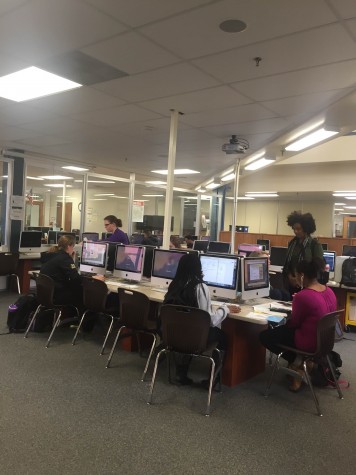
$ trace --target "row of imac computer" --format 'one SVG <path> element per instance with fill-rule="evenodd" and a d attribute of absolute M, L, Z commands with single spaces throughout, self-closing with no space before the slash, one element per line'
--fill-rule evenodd
<path fill-rule="evenodd" d="M 243 300 L 269 295 L 268 257 L 256 258 L 242 258 L 238 256 L 223 254 L 199 254 L 205 283 L 209 286 L 213 298 L 236 299 L 237 292 L 241 292 Z M 150 246 L 136 245 L 125 245 L 117 244 L 113 273 L 113 276 L 134 281 L 141 281 L 144 276 L 149 277 L 151 286 L 167 288 L 175 276 L 180 258 L 185 254 L 197 251 L 191 250 L 165 250 Z M 88 242 L 83 242 L 80 266 L 80 271 L 105 275 L 108 252 L 109 247 L 106 243 Z"/>

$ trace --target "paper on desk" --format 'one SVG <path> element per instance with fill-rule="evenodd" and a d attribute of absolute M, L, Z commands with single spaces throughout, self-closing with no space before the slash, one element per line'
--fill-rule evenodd
<path fill-rule="evenodd" d="M 266 304 L 261 304 L 253 306 L 253 311 L 262 314 L 265 316 L 268 316 L 281 317 L 281 319 L 288 316 L 289 315 L 285 312 L 274 312 L 274 311 L 270 309 L 270 303 Z M 281 305 L 280 308 L 284 308 Z"/>

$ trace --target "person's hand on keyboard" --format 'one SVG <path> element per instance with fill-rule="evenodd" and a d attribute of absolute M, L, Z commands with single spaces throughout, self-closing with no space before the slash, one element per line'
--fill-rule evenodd
<path fill-rule="evenodd" d="M 240 313 L 241 309 L 239 305 L 232 305 L 228 304 L 227 306 L 229 310 L 229 313 Z"/>

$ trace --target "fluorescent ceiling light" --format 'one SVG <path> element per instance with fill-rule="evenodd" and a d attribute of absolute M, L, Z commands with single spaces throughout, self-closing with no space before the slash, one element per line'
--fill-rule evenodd
<path fill-rule="evenodd" d="M 216 188 L 220 186 L 220 183 L 217 183 L 214 182 L 210 183 L 207 185 L 206 186 L 207 189 L 212 189 Z"/>
<path fill-rule="evenodd" d="M 99 194 L 94 194 L 94 196 L 114 196 L 114 193 L 101 193 Z"/>
<path fill-rule="evenodd" d="M 175 169 L 174 171 L 174 175 L 179 175 L 192 174 L 196 174 L 201 172 L 189 169 Z M 156 173 L 164 175 L 168 175 L 168 170 L 151 170 L 152 173 Z"/>
<path fill-rule="evenodd" d="M 356 196 L 356 192 L 336 192 L 332 194 L 333 196 L 338 197 L 346 198 Z"/>
<path fill-rule="evenodd" d="M 108 199 L 104 198 L 94 198 L 92 199 L 88 200 L 90 201 L 105 201 Z"/>
<path fill-rule="evenodd" d="M 352 196 L 349 196 L 345 197 L 345 199 L 350 200 L 356 200 L 356 195 Z"/>
<path fill-rule="evenodd" d="M 251 192 L 246 192 L 245 195 L 249 195 L 254 194 L 252 195 L 257 195 L 264 194 L 262 195 L 269 194 L 276 194 L 279 192 L 275 191 L 264 191 L 260 192 L 250 191 Z"/>
<path fill-rule="evenodd" d="M 165 195 L 161 194 L 142 194 L 143 197 L 162 197 Z"/>
<path fill-rule="evenodd" d="M 36 180 L 38 181 L 42 181 L 45 179 L 43 178 L 37 177 L 27 176 L 26 179 Z"/>
<path fill-rule="evenodd" d="M 256 198 L 249 196 L 245 196 L 243 197 L 239 197 L 238 196 L 237 201 L 246 200 L 253 200 Z M 234 197 L 227 197 L 226 199 L 230 200 L 234 200 Z"/>
<path fill-rule="evenodd" d="M 221 181 L 226 182 L 224 181 L 229 181 L 235 179 L 235 173 L 231 173 L 227 175 L 226 175 L 221 178 Z"/>
<path fill-rule="evenodd" d="M 343 208 L 348 209 L 356 209 L 356 206 L 346 206 Z"/>
<path fill-rule="evenodd" d="M 92 180 L 88 180 L 88 183 L 104 184 L 113 184 L 116 182 L 114 181 L 108 181 Z"/>
<path fill-rule="evenodd" d="M 44 184 L 43 186 L 47 187 L 58 188 L 63 188 L 65 185 L 63 184 Z M 66 188 L 72 188 L 72 186 L 71 185 L 67 185 L 66 184 Z"/>
<path fill-rule="evenodd" d="M 347 203 L 334 203 L 335 206 L 342 206 L 346 204 Z"/>
<path fill-rule="evenodd" d="M 334 211 L 342 211 L 345 209 L 341 208 L 334 208 Z"/>
<path fill-rule="evenodd" d="M 290 144 L 284 149 L 287 151 L 299 151 L 309 147 L 329 138 L 339 133 L 338 131 L 332 131 L 323 129 L 325 128 L 321 128 Z"/>
<path fill-rule="evenodd" d="M 125 196 L 121 196 L 113 195 L 115 196 L 111 196 L 111 198 L 123 199 L 127 199 L 127 197 Z"/>
<path fill-rule="evenodd" d="M 2 178 L 8 178 L 8 175 L 3 175 Z"/>
<path fill-rule="evenodd" d="M 166 182 L 157 180 L 153 180 L 151 181 L 145 181 L 145 183 L 155 185 L 166 185 Z"/>
<path fill-rule="evenodd" d="M 71 180 L 74 178 L 60 175 L 51 175 L 49 176 L 40 176 L 40 178 L 50 180 Z"/>
<path fill-rule="evenodd" d="M 259 193 L 257 194 L 250 194 L 247 196 L 251 197 L 251 196 L 256 198 L 260 198 L 265 197 L 265 198 L 272 197 L 276 197 L 280 196 L 276 193 Z"/>
<path fill-rule="evenodd" d="M 32 66 L 31 67 L 0 77 L 0 97 L 19 102 L 28 100 L 80 87 L 83 85 L 77 83 L 40 69 L 36 67 Z"/>
<path fill-rule="evenodd" d="M 199 188 L 195 190 L 199 193 L 204 193 L 207 191 L 203 188 Z"/>
<path fill-rule="evenodd" d="M 234 172 L 234 168 L 230 168 L 230 169 L 223 172 L 220 176 L 221 178 L 225 177 L 225 176 L 230 174 Z"/>
<path fill-rule="evenodd" d="M 89 168 L 85 168 L 74 166 L 64 166 L 60 168 L 65 169 L 66 169 L 74 171 L 89 171 Z"/>
<path fill-rule="evenodd" d="M 64 196 L 65 199 L 73 199 L 73 197 L 69 196 Z M 63 195 L 58 195 L 57 198 L 63 198 Z"/>
<path fill-rule="evenodd" d="M 338 191 L 334 191 L 334 193 L 347 193 L 356 194 L 356 190 L 340 190 L 342 191 L 336 190 Z"/>
<path fill-rule="evenodd" d="M 250 163 L 246 166 L 243 168 L 246 170 L 256 170 L 266 166 L 274 162 L 276 160 L 273 158 L 266 158 L 262 157 L 262 158 L 256 160 Z"/>
<path fill-rule="evenodd" d="M 253 155 L 247 159 L 246 164 L 247 165 L 253 162 L 258 159 L 263 157 L 265 154 L 266 153 L 265 150 L 262 151 Z"/>

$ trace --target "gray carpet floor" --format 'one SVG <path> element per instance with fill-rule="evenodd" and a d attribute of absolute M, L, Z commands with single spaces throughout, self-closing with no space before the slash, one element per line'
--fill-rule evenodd
<path fill-rule="evenodd" d="M 119 351 L 114 355 L 112 368 L 105 370 L 106 356 L 98 356 L 104 330 L 98 327 L 93 335 L 80 338 L 76 346 L 70 345 L 74 329 L 64 328 L 58 331 L 49 350 L 44 347 L 48 334 L 31 334 L 25 341 L 22 334 L 0 335 L 1 400 L 0 405 L 1 439 L 0 444 L 0 474 L 9 474 L 148 474 L 290 474 L 354 474 L 356 463 L 355 439 L 356 431 L 355 387 L 344 390 L 344 400 L 339 400 L 334 389 L 317 389 L 324 416 L 318 417 L 308 388 L 296 394 L 288 392 L 285 375 L 279 374 L 267 400 L 263 396 L 266 378 L 270 370 L 248 382 L 232 389 L 223 386 L 223 392 L 213 394 L 211 417 L 205 417 L 206 391 L 197 387 L 180 387 L 168 384 L 166 364 L 161 365 L 152 406 L 147 406 L 148 384 L 140 381 L 145 361 L 135 353 Z M 342 340 L 335 348 L 343 358 L 342 379 L 355 380 L 356 341 Z M 16 300 L 16 294 L 0 292 L 0 331 L 6 331 L 7 306 Z M 200 378 L 204 368 L 192 365 L 193 378 Z M 350 333 L 347 337 L 356 339 L 356 334 Z"/>

